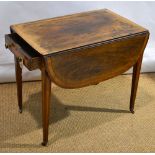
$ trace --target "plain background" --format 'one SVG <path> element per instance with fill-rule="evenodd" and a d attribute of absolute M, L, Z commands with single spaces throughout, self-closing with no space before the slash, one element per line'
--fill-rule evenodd
<path fill-rule="evenodd" d="M 12 53 L 5 49 L 4 42 L 4 35 L 9 33 L 9 27 L 10 25 L 19 23 L 26 22 L 59 16 L 75 13 L 91 10 L 105 8 L 110 9 L 115 12 L 143 26 L 149 30 L 151 34 L 150 37 L 149 42 L 145 51 L 144 56 L 142 68 L 142 72 L 155 72 L 155 12 L 154 14 L 155 8 L 155 2 L 120 2 L 116 1 L 116 2 L 111 1 L 107 2 L 106 1 L 94 2 L 88 2 L 80 1 L 72 2 L 74 1 L 58 2 L 7 2 L 3 1 L 5 2 L 0 2 L 0 24 L 1 22 L 0 31 L 0 83 L 6 82 L 10 82 L 15 81 L 14 68 L 14 58 Z M 25 68 L 23 70 L 23 80 L 33 80 L 40 79 L 40 71 L 38 70 L 30 72 Z M 132 71 L 130 70 L 128 73 Z"/>

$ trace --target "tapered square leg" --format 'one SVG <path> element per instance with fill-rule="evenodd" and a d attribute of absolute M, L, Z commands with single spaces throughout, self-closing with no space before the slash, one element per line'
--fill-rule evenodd
<path fill-rule="evenodd" d="M 134 113 L 134 108 L 136 96 L 138 84 L 140 72 L 141 69 L 142 59 L 143 56 L 141 56 L 133 67 L 132 83 L 131 93 L 130 102 L 130 109 L 131 113 L 135 114 Z"/>
<path fill-rule="evenodd" d="M 131 113 L 135 114 L 134 113 L 134 108 L 136 96 L 137 90 L 139 79 L 139 78 L 141 67 L 143 56 L 144 50 L 148 41 L 149 37 L 149 33 L 146 34 L 148 35 L 146 35 L 144 43 L 141 50 L 141 54 L 135 65 L 133 67 L 132 83 L 131 93 L 130 100 L 130 109 Z"/>
<path fill-rule="evenodd" d="M 51 82 L 50 78 L 47 73 L 45 69 L 43 67 L 42 72 L 42 113 L 43 129 L 43 140 L 42 145 L 45 146 L 47 145 L 48 141 L 48 134 L 49 118 L 49 112 L 50 106 L 51 90 Z"/>
<path fill-rule="evenodd" d="M 22 68 L 21 68 L 18 60 L 15 55 L 14 60 L 15 58 L 15 73 L 16 77 L 17 89 L 17 96 L 18 102 L 19 112 L 22 113 Z"/>

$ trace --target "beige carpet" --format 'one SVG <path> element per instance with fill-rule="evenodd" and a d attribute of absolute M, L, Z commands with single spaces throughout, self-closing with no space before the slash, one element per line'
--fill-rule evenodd
<path fill-rule="evenodd" d="M 134 115 L 128 112 L 130 92 L 131 76 L 129 75 L 123 75 L 101 83 L 96 86 L 92 86 L 79 89 L 63 89 L 58 87 L 54 87 L 51 102 L 51 109 L 49 133 L 49 143 L 48 147 L 42 147 L 40 144 L 42 140 L 41 106 L 41 82 L 25 82 L 23 86 L 24 90 L 23 100 L 24 110 L 22 114 L 18 113 L 16 94 L 16 84 L 1 84 L 0 87 L 0 152 L 155 152 L 155 74 L 142 74 L 140 80 L 137 97 L 135 111 Z"/>

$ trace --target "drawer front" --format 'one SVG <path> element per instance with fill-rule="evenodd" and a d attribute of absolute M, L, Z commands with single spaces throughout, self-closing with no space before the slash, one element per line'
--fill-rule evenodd
<path fill-rule="evenodd" d="M 50 76 L 55 83 L 60 86 L 66 88 L 76 88 L 85 86 L 99 83 L 100 82 L 108 79 L 118 75 L 126 71 L 135 64 L 138 59 L 143 53 L 146 43 L 148 39 L 148 35 L 146 34 L 138 34 L 140 35 L 125 38 L 107 42 L 98 46 L 89 48 L 71 51 L 70 52 L 66 51 L 66 52 L 57 53 L 51 57 L 47 58 L 46 63 L 48 70 Z"/>
<path fill-rule="evenodd" d="M 17 34 L 14 33 L 12 34 L 5 35 L 5 42 L 6 48 L 8 48 L 17 58 L 18 59 L 21 61 L 23 61 L 23 63 L 30 71 L 33 70 L 40 68 L 41 64 L 41 56 L 35 51 L 25 42 L 20 38 L 19 37 Z"/>

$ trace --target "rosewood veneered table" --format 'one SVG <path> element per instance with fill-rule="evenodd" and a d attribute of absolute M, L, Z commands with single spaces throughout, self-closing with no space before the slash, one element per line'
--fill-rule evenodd
<path fill-rule="evenodd" d="M 130 103 L 130 111 L 134 114 L 134 105 L 143 55 L 143 53 L 149 37 L 149 31 L 125 18 L 118 15 L 107 9 L 101 9 L 103 10 L 98 10 L 81 13 L 54 18 L 19 24 L 10 26 L 11 34 L 5 35 L 5 40 L 6 48 L 9 48 L 15 57 L 15 61 L 17 88 L 19 110 L 22 112 L 22 68 L 23 64 L 30 70 L 40 69 L 42 73 L 42 106 L 43 128 L 43 145 L 46 145 L 48 141 L 49 110 L 51 91 L 51 82 L 52 82 L 63 88 L 78 88 L 96 84 L 105 80 L 109 79 L 122 73 L 133 67 L 133 73 Z"/>

